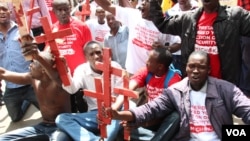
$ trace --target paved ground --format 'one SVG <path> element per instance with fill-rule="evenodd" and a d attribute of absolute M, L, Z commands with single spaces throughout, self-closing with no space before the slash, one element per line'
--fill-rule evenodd
<path fill-rule="evenodd" d="M 11 121 L 10 117 L 8 115 L 5 105 L 1 106 L 0 107 L 0 134 L 2 134 L 9 131 L 22 127 L 35 124 L 41 121 L 41 116 L 40 112 L 35 106 L 31 105 L 28 110 L 24 117 L 21 121 L 13 123 Z M 2 80 L 2 88 L 0 89 L 4 90 L 5 85 Z"/>
<path fill-rule="evenodd" d="M 13 123 L 8 115 L 7 111 L 5 106 L 1 106 L 0 109 L 0 134 L 22 127 L 29 126 L 27 125 L 32 125 L 41 121 L 41 115 L 37 108 L 32 105 L 31 105 L 28 110 L 24 117 L 21 121 Z"/>

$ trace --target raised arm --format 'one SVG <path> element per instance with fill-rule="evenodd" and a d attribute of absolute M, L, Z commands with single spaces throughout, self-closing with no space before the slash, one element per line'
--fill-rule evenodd
<path fill-rule="evenodd" d="M 150 0 L 150 13 L 149 11 L 150 18 L 158 29 L 161 31 L 163 20 L 164 22 L 164 16 L 162 12 L 162 9 L 158 0 Z"/>
<path fill-rule="evenodd" d="M 20 73 L 9 71 L 1 67 L 0 68 L 0 79 L 3 80 L 8 81 L 14 83 L 24 85 L 33 83 L 32 82 L 32 78 L 30 74 L 31 73 Z"/>
<path fill-rule="evenodd" d="M 37 45 L 34 43 L 30 44 L 24 44 L 22 48 L 23 48 L 23 55 L 26 56 L 32 56 L 33 58 L 33 59 L 37 60 L 46 72 L 50 79 L 56 82 L 57 82 L 57 84 L 61 86 L 62 84 L 61 80 L 57 71 L 54 67 L 53 69 L 53 56 L 47 50 L 42 52 L 39 51 Z"/>
<path fill-rule="evenodd" d="M 114 5 L 108 0 L 95 0 L 96 3 L 104 9 L 104 10 L 109 12 L 113 14 L 114 15 L 116 15 L 116 10 L 115 5 Z"/>
<path fill-rule="evenodd" d="M 128 1 L 130 0 L 119 0 L 119 5 L 123 7 L 128 7 L 133 8 L 132 4 Z"/>

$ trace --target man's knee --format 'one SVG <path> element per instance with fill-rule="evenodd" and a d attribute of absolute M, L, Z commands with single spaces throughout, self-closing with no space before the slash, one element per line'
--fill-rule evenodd
<path fill-rule="evenodd" d="M 66 133 L 60 130 L 56 130 L 52 135 L 51 137 L 51 141 L 73 141 L 73 139 Z"/>

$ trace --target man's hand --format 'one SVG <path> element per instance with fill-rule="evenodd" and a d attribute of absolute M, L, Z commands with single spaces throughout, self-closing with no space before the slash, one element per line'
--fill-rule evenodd
<path fill-rule="evenodd" d="M 25 57 L 28 56 L 32 56 L 32 59 L 37 59 L 39 55 L 39 52 L 38 47 L 36 43 L 24 43 L 22 46 L 22 52 Z"/>
<path fill-rule="evenodd" d="M 68 73 L 70 71 L 65 57 L 63 56 L 59 56 L 60 61 L 64 63 L 65 68 L 67 71 Z M 54 63 L 53 68 L 56 68 L 55 60 L 55 56 L 53 55 L 52 61 L 54 62 L 53 65 Z"/>
<path fill-rule="evenodd" d="M 152 47 L 153 49 L 163 47 L 165 46 L 161 43 L 157 41 L 155 41 L 154 43 L 153 41 Z"/>
<path fill-rule="evenodd" d="M 1 79 L 3 74 L 5 73 L 5 69 L 1 67 L 0 68 L 0 79 Z"/>
<path fill-rule="evenodd" d="M 124 120 L 120 122 L 120 126 L 121 124 L 124 128 L 126 130 L 130 132 L 130 131 L 139 127 L 139 126 L 133 123 L 126 121 L 124 121 Z"/>

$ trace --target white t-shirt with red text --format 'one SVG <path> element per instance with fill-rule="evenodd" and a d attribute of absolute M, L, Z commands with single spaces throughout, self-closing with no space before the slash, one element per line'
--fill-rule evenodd
<path fill-rule="evenodd" d="M 91 32 L 92 38 L 92 39 L 101 43 L 104 43 L 104 37 L 110 30 L 109 25 L 108 27 L 106 20 L 104 24 L 100 24 L 98 23 L 98 19 L 90 19 L 85 22 L 86 24 L 89 28 Z"/>
<path fill-rule="evenodd" d="M 190 94 L 191 110 L 191 116 L 189 121 L 190 125 L 190 132 L 191 137 L 190 141 L 220 141 L 220 140 L 214 130 L 209 119 L 205 105 L 206 93 L 206 86 L 205 86 L 201 89 L 203 90 L 197 91 L 191 90 Z"/>
<path fill-rule="evenodd" d="M 200 50 L 204 51 L 209 54 L 210 59 L 210 63 L 211 69 L 210 76 L 216 77 L 217 78 L 221 78 L 220 62 L 218 49 L 217 46 L 216 42 L 213 28 L 213 24 L 218 14 L 217 12 L 212 13 L 208 13 L 204 12 L 203 13 L 198 22 L 197 29 L 197 33 L 195 47 L 195 51 Z"/>
<path fill-rule="evenodd" d="M 174 38 L 167 34 L 162 34 L 157 28 L 152 21 L 147 20 L 142 18 L 141 13 L 138 9 L 136 9 L 125 7 L 116 6 L 116 19 L 120 21 L 124 25 L 128 26 L 129 30 L 128 46 L 127 51 L 127 57 L 125 66 L 127 71 L 132 74 L 133 74 L 140 69 L 140 68 L 145 67 L 147 59 L 148 59 L 149 51 L 152 50 L 152 45 L 154 41 L 156 41 L 160 42 L 164 45 L 167 41 L 170 45 L 174 43 L 179 42 L 180 39 Z"/>

